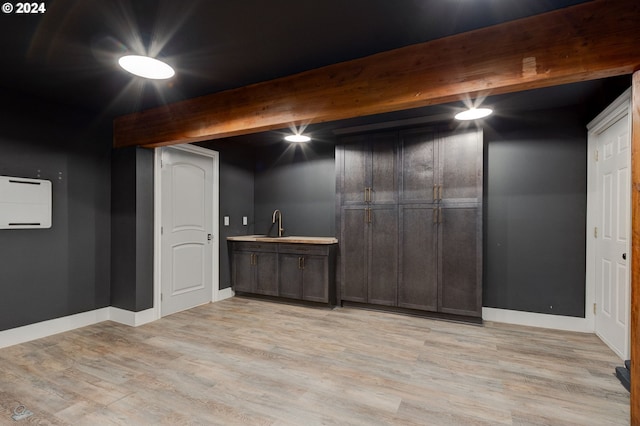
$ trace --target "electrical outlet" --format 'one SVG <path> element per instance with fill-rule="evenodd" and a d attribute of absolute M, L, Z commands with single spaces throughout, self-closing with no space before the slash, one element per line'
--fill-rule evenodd
<path fill-rule="evenodd" d="M 230 224 L 230 220 L 229 216 L 224 216 L 224 226 L 229 226 Z"/>
<path fill-rule="evenodd" d="M 244 226 L 247 226 L 248 224 L 248 220 L 247 216 L 243 216 L 242 222 Z"/>

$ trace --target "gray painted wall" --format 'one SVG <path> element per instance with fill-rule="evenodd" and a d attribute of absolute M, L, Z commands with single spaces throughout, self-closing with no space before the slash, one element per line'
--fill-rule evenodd
<path fill-rule="evenodd" d="M 485 129 L 486 157 L 486 216 L 484 306 L 532 312 L 584 317 L 585 295 L 586 157 L 586 129 L 579 117 L 569 109 L 529 115 L 526 119 L 493 119 Z"/>
<path fill-rule="evenodd" d="M 335 149 L 333 144 L 322 142 L 312 142 L 305 144 L 294 144 L 284 143 L 258 149 L 256 157 L 255 190 L 255 232 L 259 234 L 277 235 L 277 225 L 272 225 L 272 216 L 275 209 L 282 211 L 284 235 L 326 236 L 335 236 Z"/>
<path fill-rule="evenodd" d="M 111 138 L 110 123 L 101 126 L 93 124 L 88 116 L 79 111 L 3 93 L 3 102 L 0 106 L 2 121 L 0 128 L 0 175 L 47 179 L 52 181 L 53 213 L 51 229 L 27 230 L 0 230 L 0 330 L 7 329 L 108 306 L 110 302 L 110 164 Z"/>
<path fill-rule="evenodd" d="M 113 150 L 112 199 L 112 244 L 111 248 L 112 256 L 111 270 L 112 275 L 111 296 L 111 304 L 119 308 L 137 312 L 153 307 L 154 202 L 154 187 L 153 183 L 154 163 L 154 150 L 133 147 Z"/>
<path fill-rule="evenodd" d="M 219 288 L 223 289 L 231 286 L 228 246 L 226 238 L 230 236 L 254 234 L 254 177 L 255 157 L 253 148 L 249 149 L 218 141 L 199 144 L 200 146 L 218 151 L 220 156 L 219 196 L 220 212 L 219 233 L 220 268 L 219 275 Z M 248 216 L 248 226 L 242 225 L 242 216 Z M 224 216 L 229 216 L 229 226 L 224 226 Z"/>

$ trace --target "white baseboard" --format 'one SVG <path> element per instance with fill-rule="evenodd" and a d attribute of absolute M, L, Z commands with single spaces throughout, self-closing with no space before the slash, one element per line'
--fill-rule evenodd
<path fill-rule="evenodd" d="M 0 348 L 2 348 L 42 338 L 109 320 L 133 327 L 139 326 L 158 320 L 156 308 L 153 308 L 138 312 L 134 312 L 114 307 L 107 307 L 99 309 L 45 321 L 16 328 L 3 331 L 0 331 Z M 217 301 L 219 301 L 233 297 L 234 293 L 230 287 L 219 291 Z"/>
<path fill-rule="evenodd" d="M 154 321 L 158 319 L 156 315 L 156 310 L 153 308 L 138 312 L 134 312 L 114 307 L 110 307 L 110 320 L 126 325 L 134 327 L 140 326 Z"/>
<path fill-rule="evenodd" d="M 110 320 L 134 327 L 142 325 L 155 320 L 155 310 L 151 309 L 139 312 L 132 312 L 113 307 L 108 307 L 36 323 L 3 331 L 0 331 L 0 348 L 6 347 L 53 335 Z"/>
<path fill-rule="evenodd" d="M 221 301 L 229 298 L 234 297 L 235 293 L 230 286 L 229 288 L 222 289 L 218 291 L 215 301 Z"/>
<path fill-rule="evenodd" d="M 6 347 L 53 335 L 75 329 L 95 324 L 110 319 L 110 307 L 95 310 L 37 323 L 11 329 L 0 332 L 0 348 Z"/>
<path fill-rule="evenodd" d="M 482 316 L 484 321 L 491 321 L 519 325 L 542 328 L 588 333 L 594 333 L 594 328 L 592 322 L 585 318 L 570 317 L 566 316 L 544 314 L 510 310 L 482 307 Z"/>

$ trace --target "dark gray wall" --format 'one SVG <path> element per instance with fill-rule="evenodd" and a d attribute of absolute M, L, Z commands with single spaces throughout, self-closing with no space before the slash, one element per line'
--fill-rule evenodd
<path fill-rule="evenodd" d="M 220 234 L 219 243 L 220 257 L 219 288 L 223 289 L 231 286 L 228 246 L 226 239 L 230 236 L 254 234 L 254 177 L 255 157 L 253 148 L 239 147 L 231 143 L 218 141 L 199 144 L 200 146 L 218 151 L 220 156 L 219 207 L 220 216 L 219 229 Z M 242 216 L 248 216 L 248 226 L 242 225 Z M 224 226 L 224 216 L 229 216 L 229 226 Z"/>
<path fill-rule="evenodd" d="M 486 161 L 486 210 L 484 306 L 532 312 L 584 317 L 585 297 L 586 159 L 587 136 L 583 121 L 571 110 L 557 110 L 535 113 L 519 118 L 491 120 L 485 131 Z"/>
<path fill-rule="evenodd" d="M 277 235 L 277 225 L 272 225 L 272 214 L 276 208 L 282 212 L 284 235 L 335 236 L 335 149 L 333 144 L 321 142 L 312 142 L 305 144 L 294 144 L 284 143 L 258 149 L 256 155 L 255 194 L 255 233 Z"/>
<path fill-rule="evenodd" d="M 112 258 L 111 271 L 112 275 L 111 304 L 116 307 L 137 312 L 153 307 L 154 200 L 153 193 L 154 154 L 152 150 L 136 147 L 113 150 L 112 201 L 112 244 L 111 248 Z"/>
<path fill-rule="evenodd" d="M 78 111 L 3 92 L 0 108 L 2 123 L 0 127 L 0 175 L 47 179 L 52 181 L 53 212 L 52 229 L 0 230 L 0 330 L 7 329 L 108 306 L 110 301 L 110 173 L 111 127 L 109 122 L 103 125 L 93 123 L 90 117 Z"/>

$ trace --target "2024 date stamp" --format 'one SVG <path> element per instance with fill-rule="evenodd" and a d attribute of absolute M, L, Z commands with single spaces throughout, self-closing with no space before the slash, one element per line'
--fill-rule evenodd
<path fill-rule="evenodd" d="M 4 2 L 1 7 L 3 13 L 8 14 L 42 14 L 46 12 L 46 4 L 43 2 L 18 2 L 14 3 L 8 2 Z"/>

